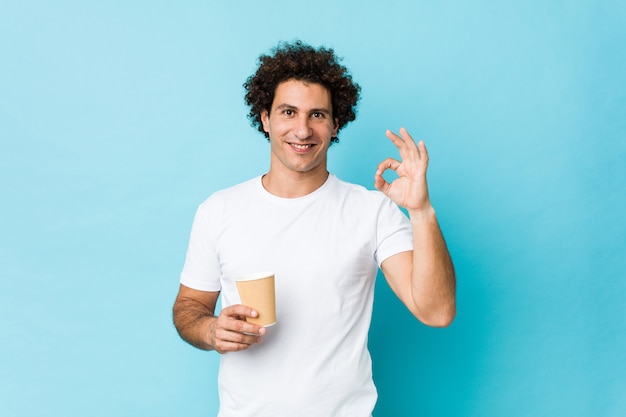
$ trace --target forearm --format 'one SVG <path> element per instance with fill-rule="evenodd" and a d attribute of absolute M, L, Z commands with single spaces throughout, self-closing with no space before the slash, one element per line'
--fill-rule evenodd
<path fill-rule="evenodd" d="M 430 325 L 440 327 L 450 325 L 456 313 L 456 304 L 455 300 L 456 282 L 453 264 L 437 220 L 435 210 L 430 206 L 424 210 L 417 212 L 409 212 L 412 227 L 414 243 L 411 289 L 414 302 L 419 311 L 423 321 Z"/>
<path fill-rule="evenodd" d="M 203 350 L 214 350 L 215 348 L 210 343 L 210 329 L 212 324 L 217 318 L 209 308 L 196 300 L 183 298 L 177 299 L 173 309 L 174 324 L 181 338 L 193 346 Z"/>

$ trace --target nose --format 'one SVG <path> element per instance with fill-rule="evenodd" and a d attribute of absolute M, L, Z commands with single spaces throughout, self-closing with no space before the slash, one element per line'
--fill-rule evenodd
<path fill-rule="evenodd" d="M 312 134 L 312 130 L 310 126 L 310 122 L 309 118 L 303 115 L 303 117 L 299 117 L 294 128 L 294 134 L 298 139 L 303 140 L 309 138 Z"/>

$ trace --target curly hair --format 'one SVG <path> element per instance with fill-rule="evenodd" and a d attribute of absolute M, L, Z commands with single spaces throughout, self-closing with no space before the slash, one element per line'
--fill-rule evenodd
<path fill-rule="evenodd" d="M 270 111 L 277 86 L 282 82 L 289 80 L 294 80 L 320 84 L 330 91 L 333 116 L 338 122 L 338 131 L 356 118 L 356 107 L 360 97 L 360 86 L 352 80 L 352 76 L 346 67 L 339 64 L 341 59 L 336 56 L 333 49 L 321 47 L 315 48 L 297 40 L 293 43 L 281 42 L 271 51 L 271 55 L 261 55 L 258 59 L 259 66 L 254 74 L 247 79 L 243 86 L 246 92 L 245 101 L 250 109 L 248 116 L 252 126 L 257 128 L 269 141 L 269 134 L 264 131 L 261 119 L 261 112 L 265 110 Z M 331 144 L 339 141 L 338 137 L 332 137 Z"/>

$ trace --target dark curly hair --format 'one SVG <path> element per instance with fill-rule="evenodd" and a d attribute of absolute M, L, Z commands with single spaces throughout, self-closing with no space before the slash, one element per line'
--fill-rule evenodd
<path fill-rule="evenodd" d="M 336 56 L 333 49 L 321 47 L 315 48 L 297 40 L 292 43 L 282 42 L 271 51 L 271 55 L 261 55 L 258 59 L 259 66 L 254 74 L 247 79 L 243 86 L 246 92 L 245 101 L 250 108 L 248 116 L 252 126 L 257 128 L 269 141 L 269 134 L 264 131 L 261 119 L 261 112 L 265 110 L 270 111 L 274 98 L 276 88 L 282 82 L 289 80 L 295 80 L 320 84 L 330 90 L 333 118 L 338 120 L 338 131 L 356 118 L 356 106 L 360 97 L 360 86 L 352 80 L 352 76 L 346 67 L 339 64 L 341 59 Z M 333 137 L 330 142 L 338 142 L 339 138 Z"/>

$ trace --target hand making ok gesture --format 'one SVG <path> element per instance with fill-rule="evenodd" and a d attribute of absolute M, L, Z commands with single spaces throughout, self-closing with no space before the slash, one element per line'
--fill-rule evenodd
<path fill-rule="evenodd" d="M 375 176 L 375 187 L 386 195 L 398 205 L 405 208 L 410 212 L 422 212 L 432 207 L 429 199 L 426 175 L 428 164 L 428 155 L 423 140 L 416 144 L 405 128 L 401 128 L 399 136 L 387 129 L 386 135 L 398 149 L 400 153 L 401 161 L 392 158 L 388 158 L 379 164 Z M 399 177 L 390 183 L 385 180 L 382 175 L 388 169 L 395 171 Z"/>

